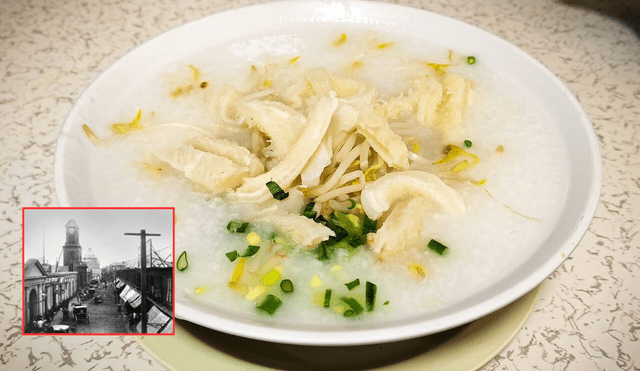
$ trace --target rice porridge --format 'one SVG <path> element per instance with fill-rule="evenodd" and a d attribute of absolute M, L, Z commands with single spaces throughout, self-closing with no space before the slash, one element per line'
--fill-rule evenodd
<path fill-rule="evenodd" d="M 505 276 L 530 256 L 533 248 L 543 241 L 557 220 L 568 182 L 565 148 L 535 98 L 476 58 L 448 48 L 361 30 L 351 25 L 339 30 L 326 25 L 324 32 L 280 33 L 232 43 L 191 57 L 125 92 L 113 116 L 86 123 L 87 160 L 90 165 L 89 188 L 94 206 L 173 206 L 176 211 L 176 296 L 186 305 L 191 300 L 225 311 L 240 311 L 256 321 L 284 321 L 292 323 L 365 322 L 410 317 L 455 303 Z"/>

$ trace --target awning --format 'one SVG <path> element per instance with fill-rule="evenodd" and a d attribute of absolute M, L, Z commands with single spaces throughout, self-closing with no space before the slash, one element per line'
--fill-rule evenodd
<path fill-rule="evenodd" d="M 133 308 L 135 308 L 140 305 L 141 301 L 139 293 L 133 289 L 131 289 L 127 294 L 124 300 L 130 304 Z"/>
<path fill-rule="evenodd" d="M 157 306 L 153 305 L 151 309 L 147 313 L 147 333 L 159 333 L 161 330 L 161 333 L 173 333 L 173 327 L 172 318 L 160 310 Z M 141 321 L 137 325 L 137 331 L 140 332 L 142 331 L 141 326 Z M 167 332 L 167 327 L 170 329 Z"/>
<path fill-rule="evenodd" d="M 170 320 L 166 325 L 159 333 L 169 333 L 169 334 L 174 332 L 173 328 L 173 324 L 174 324 L 173 320 Z"/>
<path fill-rule="evenodd" d="M 132 307 L 135 308 L 136 308 L 141 305 L 141 295 L 136 293 L 137 295 L 137 297 L 130 299 L 132 300 L 127 300 Z"/>
<path fill-rule="evenodd" d="M 127 293 L 131 291 L 131 288 L 129 286 L 125 286 L 123 290 L 121 291 L 119 295 L 122 300 L 126 301 L 126 297 Z"/>
<path fill-rule="evenodd" d="M 141 301 L 140 294 L 134 289 L 128 285 L 125 286 L 125 287 L 119 295 L 122 300 L 129 303 L 133 308 L 135 308 L 140 305 Z"/>

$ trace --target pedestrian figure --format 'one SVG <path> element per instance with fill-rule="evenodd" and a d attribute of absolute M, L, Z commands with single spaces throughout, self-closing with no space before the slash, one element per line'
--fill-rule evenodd
<path fill-rule="evenodd" d="M 131 313 L 129 317 L 129 330 L 133 332 L 134 330 L 135 332 L 135 314 Z"/>
<path fill-rule="evenodd" d="M 43 317 L 40 315 L 38 315 L 36 319 L 36 325 L 38 329 L 38 332 L 42 332 L 42 330 L 44 326 L 45 321 Z"/>

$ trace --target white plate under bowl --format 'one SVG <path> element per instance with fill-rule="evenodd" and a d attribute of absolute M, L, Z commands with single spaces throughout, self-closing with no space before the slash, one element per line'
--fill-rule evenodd
<path fill-rule="evenodd" d="M 427 43 L 436 43 L 460 51 L 472 51 L 477 58 L 527 89 L 532 96 L 539 97 L 539 104 L 558 127 L 562 143 L 566 146 L 569 166 L 567 197 L 560 213 L 559 221 L 531 256 L 515 270 L 494 284 L 446 308 L 408 319 L 357 327 L 348 326 L 323 329 L 313 326 L 270 325 L 253 321 L 228 312 L 215 311 L 203 305 L 187 303 L 177 296 L 175 316 L 222 332 L 267 341 L 311 345 L 349 345 L 378 343 L 413 338 L 446 330 L 477 319 L 508 305 L 530 291 L 561 265 L 579 243 L 595 212 L 601 185 L 601 166 L 599 149 L 591 124 L 577 101 L 560 80 L 540 63 L 516 47 L 497 37 L 465 23 L 418 9 L 375 2 L 341 1 L 284 1 L 241 8 L 212 15 L 176 28 L 137 47 L 110 67 L 91 84 L 75 103 L 65 122 L 57 144 L 54 168 L 57 197 L 61 206 L 94 206 L 85 189 L 85 180 L 89 171 L 82 155 L 85 139 L 81 124 L 109 115 L 122 104 L 121 90 L 142 78 L 158 74 L 173 63 L 217 45 L 294 27 L 312 29 L 320 24 L 350 25 L 422 39 Z"/>

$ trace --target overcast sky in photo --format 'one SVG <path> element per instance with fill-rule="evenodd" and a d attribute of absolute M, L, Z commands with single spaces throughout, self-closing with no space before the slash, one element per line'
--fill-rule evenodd
<path fill-rule="evenodd" d="M 58 265 L 63 265 L 62 248 L 66 241 L 66 225 L 72 218 L 79 227 L 79 242 L 82 248 L 82 257 L 85 258 L 89 253 L 89 248 L 99 261 L 101 269 L 114 262 L 131 261 L 137 259 L 141 241 L 140 236 L 126 236 L 125 233 L 139 233 L 143 229 L 148 233 L 161 234 L 161 236 L 148 237 L 156 251 L 163 250 L 161 255 L 163 259 L 172 252 L 173 237 L 173 209 L 88 209 L 66 208 L 25 208 L 24 213 L 24 259 L 36 258 L 42 262 L 43 248 L 46 262 L 54 266 L 58 260 Z"/>

